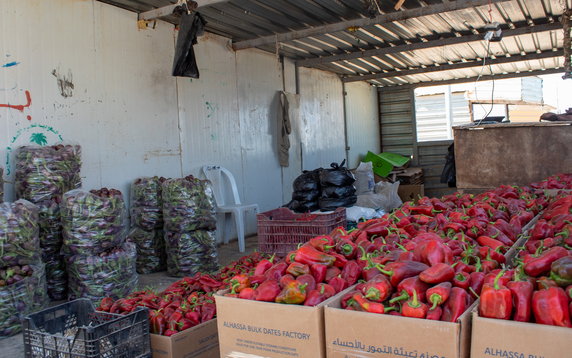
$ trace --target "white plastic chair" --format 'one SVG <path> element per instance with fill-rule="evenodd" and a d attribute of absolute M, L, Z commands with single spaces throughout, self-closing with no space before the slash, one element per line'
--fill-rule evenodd
<path fill-rule="evenodd" d="M 242 204 L 240 200 L 236 183 L 232 173 L 226 169 L 219 166 L 210 165 L 201 167 L 206 177 L 212 184 L 213 192 L 217 206 L 217 221 L 222 224 L 219 227 L 219 233 L 226 245 L 229 241 L 230 237 L 227 233 L 226 227 L 227 221 L 227 214 L 231 214 L 234 218 L 239 245 L 239 252 L 245 252 L 245 221 L 247 212 L 253 210 L 255 214 L 259 212 L 259 206 L 256 204 Z M 228 203 L 226 194 L 230 188 L 232 194 Z"/>

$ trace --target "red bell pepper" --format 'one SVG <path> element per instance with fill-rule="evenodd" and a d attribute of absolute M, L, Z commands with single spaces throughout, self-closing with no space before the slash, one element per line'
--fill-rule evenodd
<path fill-rule="evenodd" d="M 273 263 L 275 256 L 274 254 L 270 259 L 264 259 L 259 262 L 256 267 L 253 276 L 258 276 L 262 275 L 269 269 L 273 266 Z"/>
<path fill-rule="evenodd" d="M 319 264 L 323 264 L 328 266 L 332 266 L 336 260 L 334 256 L 327 254 L 317 250 L 311 246 L 302 246 L 295 252 L 294 261 L 308 265 Z"/>
<path fill-rule="evenodd" d="M 418 296 L 416 291 L 413 291 L 413 297 L 408 300 L 402 307 L 401 313 L 404 317 L 421 318 L 425 318 L 427 314 L 428 308 L 427 304 L 419 301 Z"/>
<path fill-rule="evenodd" d="M 355 260 L 350 260 L 352 261 L 348 261 L 344 268 L 342 270 L 340 275 L 350 286 L 356 283 L 359 278 L 361 274 L 361 270 L 359 265 L 358 264 Z"/>
<path fill-rule="evenodd" d="M 310 270 L 316 282 L 319 283 L 324 282 L 326 278 L 326 275 L 328 268 L 327 266 L 320 264 L 315 264 L 310 266 Z"/>
<path fill-rule="evenodd" d="M 314 290 L 309 291 L 304 302 L 305 307 L 306 306 L 315 306 L 324 301 L 327 299 L 325 293 L 324 294 L 324 289 L 322 286 L 321 290 L 314 289 Z"/>
<path fill-rule="evenodd" d="M 265 281 L 261 284 L 255 289 L 256 293 L 255 294 L 255 300 L 259 301 L 270 302 L 274 302 L 277 296 L 281 291 L 280 285 L 279 285 L 278 281 L 269 279 L 269 280 Z"/>
<path fill-rule="evenodd" d="M 455 287 L 459 287 L 465 290 L 468 290 L 470 286 L 470 274 L 466 272 L 461 271 L 461 272 L 456 273 L 453 279 L 453 284 Z"/>
<path fill-rule="evenodd" d="M 384 269 L 378 268 L 380 272 L 390 277 L 390 282 L 393 286 L 397 286 L 404 279 L 418 275 L 429 267 L 421 262 L 405 260 L 403 261 L 398 261 L 390 263 L 384 266 Z"/>
<path fill-rule="evenodd" d="M 330 285 L 325 283 L 319 283 L 315 288 L 321 292 L 323 292 L 327 299 L 335 295 L 336 293 L 335 289 Z"/>
<path fill-rule="evenodd" d="M 307 284 L 306 289 L 307 293 L 308 292 L 315 289 L 317 284 L 313 276 L 309 274 L 305 274 L 300 276 L 299 276 L 295 279 L 299 282 L 303 284 Z"/>
<path fill-rule="evenodd" d="M 502 252 L 506 251 L 507 247 L 501 242 L 488 236 L 479 236 L 477 239 L 477 243 L 482 246 L 489 247 L 493 250 L 497 250 L 501 252 Z"/>
<path fill-rule="evenodd" d="M 278 281 L 286 272 L 287 267 L 288 268 L 289 264 L 283 261 L 277 263 L 265 272 L 264 275 L 270 280 L 274 280 Z"/>
<path fill-rule="evenodd" d="M 443 308 L 443 313 L 441 317 L 441 321 L 452 322 L 456 322 L 459 317 L 463 314 L 470 305 L 471 299 L 467 292 L 463 289 L 458 287 L 453 287 L 450 294 L 449 298 L 446 302 Z"/>
<path fill-rule="evenodd" d="M 165 329 L 166 329 L 166 323 L 165 318 L 161 310 L 153 310 L 149 312 L 151 333 L 161 335 L 163 334 Z"/>
<path fill-rule="evenodd" d="M 443 312 L 441 306 L 438 306 L 434 308 L 428 310 L 426 317 L 426 319 L 431 320 L 440 320 Z"/>
<path fill-rule="evenodd" d="M 426 295 L 428 302 L 432 304 L 431 310 L 432 310 L 446 302 L 449 297 L 453 285 L 449 282 L 444 282 L 430 288 L 426 291 Z"/>
<path fill-rule="evenodd" d="M 525 280 L 521 280 L 521 276 L 520 273 L 516 273 L 513 281 L 508 282 L 507 285 L 512 294 L 513 303 L 514 311 L 513 320 L 523 322 L 530 322 L 531 312 L 531 308 L 532 296 L 534 289 L 533 284 L 529 281 Z"/>
<path fill-rule="evenodd" d="M 430 266 L 432 266 L 438 263 L 444 263 L 451 264 L 453 261 L 453 255 L 452 250 L 441 241 L 435 240 L 428 240 L 420 243 L 416 246 L 413 252 L 414 254 L 414 259 Z"/>
<path fill-rule="evenodd" d="M 278 295 L 275 300 L 276 303 L 293 304 L 301 304 L 305 301 L 307 292 L 306 293 L 306 288 L 307 284 L 303 284 L 297 281 L 291 281 L 286 285 Z"/>
<path fill-rule="evenodd" d="M 255 298 L 256 291 L 255 289 L 251 287 L 246 287 L 248 288 L 244 288 L 238 295 L 238 298 L 252 300 L 256 299 Z"/>
<path fill-rule="evenodd" d="M 525 258 L 524 271 L 528 276 L 537 277 L 543 274 L 549 273 L 553 262 L 563 257 L 568 256 L 568 250 L 562 247 L 554 247 L 537 256 L 539 257 L 534 257 L 527 261 Z"/>
<path fill-rule="evenodd" d="M 382 302 L 391 296 L 393 289 L 388 279 L 384 275 L 379 275 L 368 282 L 364 285 L 361 291 L 367 299 L 371 300 L 375 302 Z"/>
<path fill-rule="evenodd" d="M 286 270 L 286 273 L 290 274 L 295 277 L 306 274 L 310 274 L 310 267 L 307 265 L 301 263 L 295 262 L 294 262 L 290 264 Z"/>
<path fill-rule="evenodd" d="M 333 278 L 327 283 L 330 285 L 335 289 L 336 293 L 338 293 L 349 287 L 349 284 L 342 278 L 338 276 L 337 276 Z"/>
<path fill-rule="evenodd" d="M 550 287 L 550 288 L 534 292 L 532 299 L 532 308 L 536 322 L 542 324 L 566 327 L 572 327 L 570 319 L 570 313 L 568 303 L 568 298 L 564 290 L 559 287 Z"/>
<path fill-rule="evenodd" d="M 382 303 L 374 302 L 367 300 L 361 293 L 357 292 L 352 295 L 351 300 L 348 300 L 348 305 L 352 305 L 356 306 L 359 310 L 372 313 L 383 314 L 388 312 L 394 309 L 393 307 L 385 307 Z"/>
<path fill-rule="evenodd" d="M 409 299 L 413 294 L 413 292 L 417 292 L 420 300 L 425 301 L 426 297 L 426 292 L 429 287 L 429 285 L 420 280 L 418 276 L 414 276 L 403 280 L 400 282 L 396 289 L 399 295 L 391 299 L 389 303 L 394 303 L 403 300 Z"/>
<path fill-rule="evenodd" d="M 419 276 L 420 280 L 429 284 L 437 284 L 442 282 L 451 281 L 455 275 L 455 270 L 448 264 L 442 263 L 438 263 L 420 273 Z"/>
<path fill-rule="evenodd" d="M 325 279 L 326 282 L 330 281 L 333 277 L 339 276 L 341 274 L 341 270 L 339 268 L 335 267 L 329 267 L 331 268 L 327 268 Z"/>
<path fill-rule="evenodd" d="M 484 284 L 485 273 L 483 272 L 479 272 L 475 271 L 470 274 L 470 285 L 469 290 L 475 299 L 478 298 L 482 290 L 482 288 Z"/>
<path fill-rule="evenodd" d="M 353 259 L 357 256 L 358 252 L 358 248 L 356 244 L 349 240 L 343 240 L 343 239 L 338 241 L 336 248 L 345 258 L 349 259 Z"/>
<path fill-rule="evenodd" d="M 314 248 L 322 252 L 327 252 L 329 251 L 336 246 L 336 245 L 333 239 L 328 235 L 321 235 L 323 236 L 318 236 L 313 238 L 308 241 L 308 244 Z"/>
<path fill-rule="evenodd" d="M 234 292 L 232 293 L 239 293 L 245 288 L 250 287 L 250 279 L 248 275 L 249 274 L 238 274 L 240 275 L 235 275 L 230 281 L 232 289 Z"/>
<path fill-rule="evenodd" d="M 486 283 L 484 285 L 480 296 L 479 313 L 482 317 L 490 318 L 503 319 L 507 320 L 511 318 L 513 302 L 512 294 L 511 290 L 504 286 L 499 286 L 499 280 L 504 273 L 504 271 L 502 271 L 497 274 L 493 285 Z"/>

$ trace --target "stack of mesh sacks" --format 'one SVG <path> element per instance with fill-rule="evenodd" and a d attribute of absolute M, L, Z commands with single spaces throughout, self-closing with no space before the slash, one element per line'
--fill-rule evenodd
<path fill-rule="evenodd" d="M 339 207 L 351 207 L 357 202 L 356 189 L 353 184 L 355 182 L 355 178 L 351 172 L 344 166 L 345 160 L 340 164 L 334 163 L 331 164 L 331 169 L 322 169 L 319 174 L 321 190 L 321 195 L 319 202 L 320 210 L 325 211 L 334 210 Z"/>
<path fill-rule="evenodd" d="M 66 256 L 67 269 L 69 280 L 69 299 L 87 298 L 98 303 L 103 297 L 111 297 L 117 299 L 125 297 L 135 289 L 138 282 L 138 277 L 136 271 L 136 249 L 133 243 L 125 241 L 127 224 L 127 213 L 122 194 L 119 190 L 102 188 L 104 189 L 91 191 L 75 190 L 65 193 L 61 207 L 64 243 L 63 250 Z"/>
<path fill-rule="evenodd" d="M 3 168 L 0 167 L 0 202 L 3 202 L 4 191 L 3 187 L 4 183 L 3 178 Z"/>
<path fill-rule="evenodd" d="M 215 232 L 216 228 L 216 219 L 214 199 L 210 181 L 200 180 L 191 176 L 180 179 L 170 179 L 165 181 L 162 186 L 163 210 L 166 249 L 167 253 L 167 270 L 169 275 L 178 277 L 185 276 L 191 276 L 198 272 L 212 272 L 218 269 Z"/>
<path fill-rule="evenodd" d="M 131 186 L 131 229 L 126 240 L 135 243 L 137 251 L 137 272 L 141 274 L 147 274 L 165 270 L 166 266 L 166 260 L 165 243 L 163 231 L 163 217 L 162 206 L 161 185 L 167 179 L 156 177 L 150 177 L 146 178 L 139 178 L 134 181 Z"/>
<path fill-rule="evenodd" d="M 38 208 L 33 204 L 25 200 L 19 200 L 13 203 L 0 203 L 0 245 L 2 252 L 0 256 L 0 338 L 11 336 L 21 331 L 21 320 L 27 315 L 35 311 L 43 309 L 48 302 L 44 265 L 41 259 L 41 254 L 38 221 Z"/>
<path fill-rule="evenodd" d="M 16 164 L 15 183 L 16 195 L 18 199 L 25 199 L 37 205 L 39 209 L 40 244 L 42 249 L 42 258 L 45 264 L 48 289 L 48 294 L 52 300 L 61 300 L 67 298 L 67 279 L 64 259 L 60 253 L 62 245 L 62 232 L 60 218 L 60 203 L 65 192 L 81 187 L 80 171 L 81 167 L 81 148 L 76 145 L 57 145 L 42 147 L 20 147 L 16 155 Z"/>

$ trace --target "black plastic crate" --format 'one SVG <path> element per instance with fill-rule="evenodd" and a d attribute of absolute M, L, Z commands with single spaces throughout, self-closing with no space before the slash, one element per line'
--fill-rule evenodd
<path fill-rule="evenodd" d="M 119 315 L 96 311 L 90 300 L 86 299 L 78 299 L 27 316 L 23 323 L 23 333 L 26 358 L 142 358 L 151 357 L 148 315 L 148 309 L 139 306 L 135 311 L 127 315 Z"/>

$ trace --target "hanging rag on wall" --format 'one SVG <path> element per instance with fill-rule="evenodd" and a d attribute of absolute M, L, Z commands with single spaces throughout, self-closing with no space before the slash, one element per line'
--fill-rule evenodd
<path fill-rule="evenodd" d="M 184 77 L 199 78 L 199 72 L 193 47 L 197 42 L 197 36 L 201 36 L 204 32 L 204 28 L 207 22 L 204 19 L 197 11 L 192 13 L 183 13 L 180 18 L 179 31 L 176 44 L 175 53 L 175 57 L 173 65 L 172 75 Z"/>
<path fill-rule="evenodd" d="M 292 122 L 297 123 L 299 115 L 300 96 L 298 94 L 294 94 L 281 91 L 280 94 L 280 107 L 278 117 L 280 134 L 278 140 L 278 146 L 279 162 L 282 167 L 289 167 L 289 157 L 290 141 L 289 136 L 292 130 Z"/>

